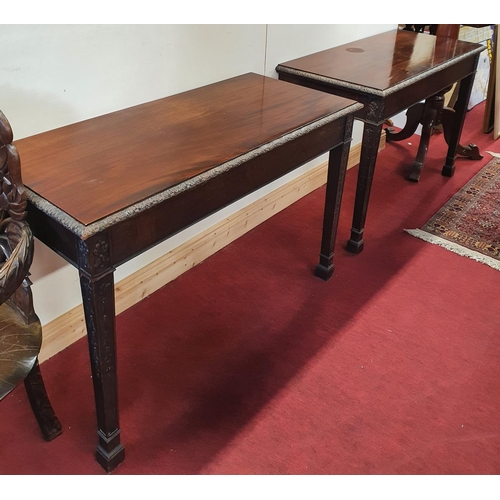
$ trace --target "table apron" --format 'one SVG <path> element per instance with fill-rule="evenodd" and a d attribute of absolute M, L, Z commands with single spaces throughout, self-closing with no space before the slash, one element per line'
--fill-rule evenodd
<path fill-rule="evenodd" d="M 27 211 L 27 220 L 34 236 L 74 266 L 78 267 L 77 263 L 78 259 L 77 241 L 80 239 L 75 234 L 55 219 L 45 213 L 28 200 Z"/>
<path fill-rule="evenodd" d="M 478 53 L 476 56 L 459 61 L 457 64 L 450 66 L 444 71 L 433 73 L 423 80 L 419 80 L 400 90 L 386 97 L 382 121 L 393 116 L 417 103 L 430 97 L 460 81 L 476 71 L 477 62 L 479 55 Z"/>

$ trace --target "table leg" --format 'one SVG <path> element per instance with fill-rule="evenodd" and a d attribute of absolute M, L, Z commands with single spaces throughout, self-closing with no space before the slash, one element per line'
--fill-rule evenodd
<path fill-rule="evenodd" d="M 125 451 L 120 442 L 120 431 L 119 424 L 116 359 L 115 324 L 115 308 L 113 268 L 106 267 L 107 255 L 107 244 L 103 242 L 98 242 L 90 253 L 86 244 L 82 242 L 79 252 L 80 279 L 90 355 L 98 429 L 98 444 L 96 452 L 96 458 L 100 465 L 109 473 L 124 460 Z"/>
<path fill-rule="evenodd" d="M 345 142 L 341 145 L 331 150 L 329 156 L 327 182 L 324 215 L 320 257 L 320 261 L 315 271 L 315 275 L 327 282 L 333 276 L 334 271 L 333 256 L 340 211 L 343 190 L 351 141 L 353 119 L 351 116 L 346 123 Z"/>
<path fill-rule="evenodd" d="M 363 250 L 364 244 L 363 236 L 370 193 L 380 140 L 382 128 L 382 124 L 377 125 L 365 122 L 364 127 L 356 193 L 354 212 L 350 238 L 346 246 L 347 250 L 358 255 Z"/>
<path fill-rule="evenodd" d="M 456 104 L 455 105 L 455 116 L 449 137 L 448 146 L 449 146 L 445 164 L 442 170 L 442 175 L 450 177 L 453 176 L 455 169 L 455 160 L 462 130 L 473 84 L 475 73 L 472 73 L 461 81 L 459 87 L 459 92 Z"/>
<path fill-rule="evenodd" d="M 444 96 L 437 94 L 426 100 L 424 110 L 424 114 L 422 122 L 422 130 L 417 155 L 412 165 L 409 176 L 409 180 L 413 182 L 418 182 L 420 177 L 423 166 L 426 158 L 434 124 L 436 123 L 436 118 L 440 112 L 439 108 L 443 108 Z"/>

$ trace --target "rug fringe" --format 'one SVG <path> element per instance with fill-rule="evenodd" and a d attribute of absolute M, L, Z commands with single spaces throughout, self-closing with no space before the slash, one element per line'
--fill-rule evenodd
<path fill-rule="evenodd" d="M 426 232 L 420 229 L 405 229 L 406 232 L 415 237 L 423 240 L 432 244 L 438 245 L 457 254 L 487 265 L 492 268 L 500 271 L 500 262 L 493 258 L 472 250 L 470 250 L 462 246 Z"/>

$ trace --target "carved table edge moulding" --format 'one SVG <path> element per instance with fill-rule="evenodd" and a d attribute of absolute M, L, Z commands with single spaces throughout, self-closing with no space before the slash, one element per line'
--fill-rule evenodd
<path fill-rule="evenodd" d="M 33 191 L 29 187 L 25 187 L 28 199 L 33 205 L 69 230 L 83 240 L 87 239 L 120 222 L 127 220 L 135 215 L 145 211 L 158 204 L 206 182 L 246 162 L 308 133 L 313 130 L 351 114 L 363 108 L 363 104 L 355 102 L 350 106 L 288 133 L 272 141 L 206 171 L 145 199 L 113 214 L 87 225 L 80 222 Z"/>
<path fill-rule="evenodd" d="M 347 81 L 292 68 L 282 64 L 278 64 L 276 68 L 277 72 L 287 73 L 292 75 L 306 78 L 310 80 L 314 80 L 331 85 L 342 87 L 359 92 L 383 98 L 427 78 L 434 73 L 438 73 L 450 66 L 452 66 L 464 59 L 469 59 L 472 54 L 481 53 L 484 49 L 483 45 L 465 54 L 456 57 L 427 71 L 423 74 L 416 75 L 384 90 L 362 85 Z"/>

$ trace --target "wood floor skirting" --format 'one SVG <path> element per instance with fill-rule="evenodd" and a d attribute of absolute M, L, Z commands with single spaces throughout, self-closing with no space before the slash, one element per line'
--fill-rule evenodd
<path fill-rule="evenodd" d="M 116 314 L 122 312 L 184 273 L 269 218 L 326 183 L 327 173 L 327 163 L 325 162 L 284 185 L 201 233 L 115 284 Z M 43 326 L 43 342 L 39 360 L 43 362 L 64 349 L 85 335 L 86 331 L 83 309 L 81 304 Z M 348 164 L 349 169 L 360 162 L 361 143 L 351 146 Z M 385 133 L 382 133 L 379 150 L 385 148 Z"/>

